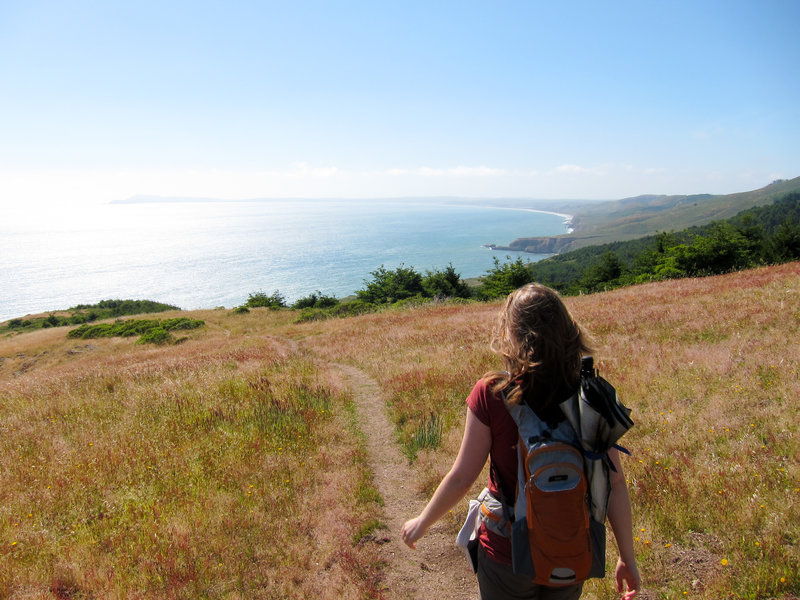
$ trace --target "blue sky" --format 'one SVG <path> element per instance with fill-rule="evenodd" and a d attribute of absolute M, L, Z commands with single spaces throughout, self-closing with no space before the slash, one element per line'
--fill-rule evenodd
<path fill-rule="evenodd" d="M 73 206 L 143 194 L 229 198 L 449 196 L 608 199 L 644 194 L 728 193 L 761 187 L 774 179 L 800 176 L 800 35 L 800 1 L 483 2 L 367 2 L 39 1 L 0 0 L 0 204 L 46 203 Z"/>

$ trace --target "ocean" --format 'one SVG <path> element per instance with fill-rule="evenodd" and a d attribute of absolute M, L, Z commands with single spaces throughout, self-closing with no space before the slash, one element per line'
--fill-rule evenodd
<path fill-rule="evenodd" d="M 480 276 L 493 266 L 493 258 L 519 254 L 489 250 L 485 244 L 506 245 L 518 237 L 553 235 L 567 232 L 566 216 L 529 210 L 521 201 L 436 199 L 360 200 L 292 200 L 235 202 L 175 202 L 106 204 L 79 211 L 32 212 L 23 207 L 6 211 L 0 226 L 0 321 L 110 299 L 149 299 L 189 309 L 232 307 L 242 304 L 250 293 L 279 291 L 290 302 L 316 291 L 341 298 L 355 293 L 381 264 L 390 270 L 402 264 L 423 273 L 430 269 L 444 269 L 450 262 L 463 278 Z M 543 255 L 523 254 L 526 260 L 539 260 Z"/>

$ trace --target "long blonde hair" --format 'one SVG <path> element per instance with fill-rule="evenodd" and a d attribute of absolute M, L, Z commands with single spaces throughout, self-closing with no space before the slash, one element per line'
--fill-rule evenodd
<path fill-rule="evenodd" d="M 526 400 L 535 407 L 545 408 L 564 399 L 557 395 L 575 389 L 578 383 L 582 356 L 590 351 L 580 327 L 571 316 L 557 292 L 541 284 L 528 284 L 511 293 L 498 317 L 490 347 L 502 360 L 505 371 L 488 372 L 484 378 L 495 393 L 505 389 L 506 401 L 515 405 Z"/>

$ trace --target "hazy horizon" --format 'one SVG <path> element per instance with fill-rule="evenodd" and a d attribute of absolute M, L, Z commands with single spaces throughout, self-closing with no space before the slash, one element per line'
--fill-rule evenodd
<path fill-rule="evenodd" d="M 792 30 L 800 15 L 800 4 L 788 1 L 752 2 L 595 3 L 587 1 L 555 5 L 515 1 L 491 6 L 450 2 L 426 3 L 314 2 L 213 5 L 186 2 L 126 4 L 91 2 L 75 5 L 43 0 L 0 3 L 0 110 L 4 116 L 0 153 L 0 203 L 7 206 L 82 208 L 138 195 L 242 199 L 258 197 L 300 198 L 463 197 L 570 199 L 618 199 L 640 195 L 723 194 L 755 189 L 799 174 L 800 86 L 793 59 L 800 55 L 800 39 Z"/>

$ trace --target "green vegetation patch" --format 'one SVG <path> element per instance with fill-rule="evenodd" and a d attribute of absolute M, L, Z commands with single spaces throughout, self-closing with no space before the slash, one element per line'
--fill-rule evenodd
<path fill-rule="evenodd" d="M 57 315 L 52 313 L 45 317 L 34 317 L 29 319 L 17 318 L 11 319 L 4 325 L 0 327 L 0 331 L 21 332 L 44 328 L 79 325 L 105 319 L 141 314 L 146 314 L 170 311 L 180 311 L 179 307 L 149 300 L 115 299 L 101 301 L 95 304 L 80 304 L 66 310 L 70 315 Z"/>
<path fill-rule="evenodd" d="M 731 218 L 680 231 L 664 232 L 628 241 L 589 246 L 554 256 L 529 265 L 529 281 L 539 281 L 566 295 L 576 295 L 608 290 L 628 285 L 669 279 L 713 275 L 737 271 L 759 266 L 789 262 L 800 258 L 800 193 L 793 192 L 777 199 L 772 204 L 746 210 Z"/>
<path fill-rule="evenodd" d="M 173 338 L 170 332 L 175 331 L 196 329 L 205 325 L 204 321 L 184 317 L 169 319 L 157 320 L 136 319 L 91 325 L 85 324 L 67 333 L 67 338 L 84 339 L 91 339 L 113 337 L 127 337 L 140 336 L 138 343 L 154 343 L 159 345 L 172 342 Z"/>

